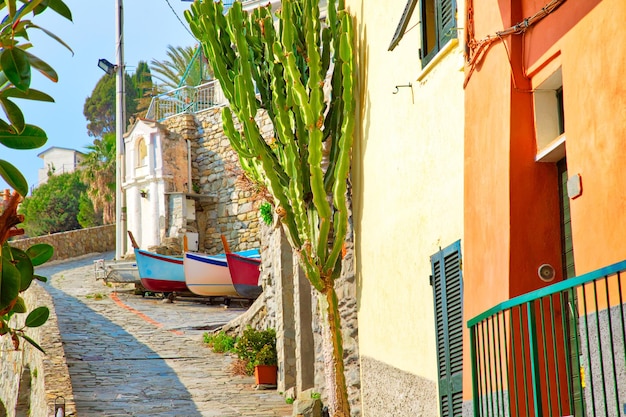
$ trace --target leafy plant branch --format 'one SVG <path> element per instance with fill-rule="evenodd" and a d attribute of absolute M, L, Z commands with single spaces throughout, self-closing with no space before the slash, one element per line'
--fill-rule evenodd
<path fill-rule="evenodd" d="M 69 20 L 72 19 L 70 10 L 62 0 L 5 0 L 0 3 L 0 10 L 7 12 L 0 24 L 0 105 L 7 120 L 0 118 L 0 144 L 9 148 L 20 150 L 33 149 L 43 146 L 47 140 L 46 132 L 39 127 L 27 123 L 23 113 L 13 99 L 24 99 L 48 102 L 54 101 L 48 94 L 30 87 L 32 70 L 35 69 L 54 82 L 58 82 L 58 75 L 52 67 L 29 51 L 33 46 L 27 33 L 31 30 L 40 30 L 71 51 L 68 45 L 50 31 L 33 23 L 29 16 L 36 16 L 49 9 Z M 52 257 L 53 249 L 50 245 L 42 244 L 32 246 L 25 251 L 10 246 L 8 240 L 25 232 L 17 226 L 24 221 L 24 217 L 17 212 L 18 205 L 28 192 L 28 184 L 21 172 L 8 161 L 0 159 L 0 175 L 14 191 L 7 193 L 1 207 L 0 220 L 0 336 L 9 335 L 15 349 L 19 349 L 21 338 L 43 352 L 41 347 L 25 333 L 26 329 L 40 326 L 47 321 L 49 314 L 48 308 L 44 306 L 33 309 L 27 316 L 23 326 L 14 327 L 12 319 L 18 314 L 25 314 L 29 310 L 20 294 L 27 290 L 34 279 L 45 281 L 43 277 L 34 274 L 34 267 L 42 264 Z"/>

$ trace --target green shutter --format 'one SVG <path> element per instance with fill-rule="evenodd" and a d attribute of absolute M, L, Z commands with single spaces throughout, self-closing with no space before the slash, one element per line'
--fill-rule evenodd
<path fill-rule="evenodd" d="M 452 39 L 457 38 L 457 21 L 456 17 L 457 9 L 456 0 L 422 0 L 421 14 L 422 36 L 422 46 L 420 54 L 421 61 L 423 66 L 427 65 L 440 50 Z"/>
<path fill-rule="evenodd" d="M 432 276 L 437 346 L 438 380 L 441 417 L 455 417 L 462 414 L 462 380 L 463 348 L 462 273 L 460 240 L 431 256 Z"/>
<path fill-rule="evenodd" d="M 457 37 L 456 10 L 456 0 L 437 0 L 437 11 L 438 43 L 438 50 L 442 49 L 445 44 L 452 39 Z"/>

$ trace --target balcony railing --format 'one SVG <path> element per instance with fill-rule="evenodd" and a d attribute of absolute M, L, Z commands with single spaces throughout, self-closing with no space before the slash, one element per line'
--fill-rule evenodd
<path fill-rule="evenodd" d="M 623 277 L 626 273 L 626 260 L 611 266 L 531 292 L 504 302 L 469 321 L 472 374 L 474 416 L 599 416 L 623 416 L 626 411 L 626 338 L 625 313 L 626 289 Z"/>
<path fill-rule="evenodd" d="M 168 92 L 153 97 L 147 113 L 146 118 L 152 120 L 161 121 L 174 116 L 186 113 L 194 114 L 209 109 L 226 105 L 227 101 L 224 96 L 222 90 L 218 81 L 214 80 L 195 87 L 184 86 Z"/>

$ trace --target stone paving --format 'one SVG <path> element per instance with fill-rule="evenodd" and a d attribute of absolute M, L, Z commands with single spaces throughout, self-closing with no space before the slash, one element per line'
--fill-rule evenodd
<path fill-rule="evenodd" d="M 36 273 L 48 277 L 49 281 L 44 287 L 53 298 L 73 389 L 73 400 L 78 417 L 108 416 L 229 417 L 244 416 L 275 417 L 292 415 L 292 407 L 274 390 L 256 391 L 253 377 L 232 376 L 230 370 L 231 357 L 214 353 L 201 342 L 204 330 L 225 323 L 241 314 L 246 309 L 238 307 L 225 308 L 189 298 L 179 298 L 173 303 L 166 303 L 159 299 L 134 295 L 130 289 L 112 288 L 94 278 L 93 260 L 101 258 L 112 259 L 113 253 L 105 253 L 37 268 Z"/>

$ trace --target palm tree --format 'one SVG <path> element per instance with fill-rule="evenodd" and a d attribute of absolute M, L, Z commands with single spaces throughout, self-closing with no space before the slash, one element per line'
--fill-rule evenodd
<path fill-rule="evenodd" d="M 168 59 L 163 61 L 155 60 L 150 61 L 152 76 L 163 83 L 161 87 L 165 89 L 176 89 L 183 85 L 190 86 L 196 86 L 201 84 L 208 79 L 211 79 L 213 72 L 200 50 L 196 47 L 174 47 L 168 44 L 167 51 L 167 55 Z"/>
<path fill-rule="evenodd" d="M 102 212 L 102 219 L 104 224 L 110 224 L 115 222 L 115 205 L 116 157 L 116 145 L 115 141 L 116 137 L 114 133 L 106 133 L 101 139 L 95 138 L 92 145 L 87 146 L 88 152 L 81 164 L 82 168 L 81 175 L 83 182 L 88 185 L 87 193 L 91 197 L 95 212 Z"/>

